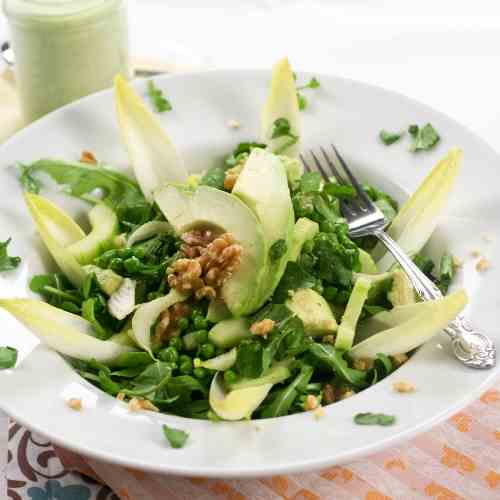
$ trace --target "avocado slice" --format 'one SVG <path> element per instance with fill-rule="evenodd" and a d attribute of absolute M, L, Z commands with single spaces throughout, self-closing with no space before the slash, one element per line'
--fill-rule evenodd
<path fill-rule="evenodd" d="M 289 258 L 294 224 L 294 212 L 285 170 L 282 162 L 279 157 L 260 148 L 254 148 L 251 153 L 243 168 L 231 193 L 239 198 L 254 212 L 262 227 L 266 244 L 267 260 L 267 265 L 258 291 L 255 295 L 257 299 L 256 309 L 262 305 L 273 293 L 283 274 Z M 275 244 L 282 245 L 283 250 L 277 257 L 273 257 L 273 249 Z"/>
<path fill-rule="evenodd" d="M 345 350 L 352 348 L 357 323 L 359 318 L 364 304 L 368 296 L 371 284 L 369 279 L 362 277 L 358 277 L 352 291 L 339 327 L 337 333 L 335 344 L 335 348 Z"/>
<path fill-rule="evenodd" d="M 416 303 L 415 293 L 414 289 L 406 273 L 401 269 L 395 269 L 392 273 L 392 287 L 387 296 L 388 299 L 394 307 Z"/>
<path fill-rule="evenodd" d="M 234 316 L 243 316 L 256 310 L 257 304 L 256 292 L 259 288 L 267 260 L 267 250 L 261 225 L 252 211 L 236 197 L 223 191 L 206 186 L 200 186 L 195 190 L 183 186 L 167 184 L 154 192 L 154 199 L 177 233 L 181 234 L 196 227 L 214 226 L 222 231 L 231 233 L 242 248 L 240 265 L 231 277 L 222 285 L 222 297 L 228 308 Z"/>
<path fill-rule="evenodd" d="M 299 289 L 294 292 L 291 298 L 286 301 L 285 305 L 303 321 L 306 333 L 310 335 L 325 335 L 337 331 L 337 323 L 328 303 L 319 293 L 311 289 Z"/>
<path fill-rule="evenodd" d="M 303 217 L 296 221 L 293 231 L 291 247 L 289 256 L 289 260 L 295 262 L 298 258 L 306 241 L 311 240 L 319 231 L 319 224 L 307 218 Z"/>

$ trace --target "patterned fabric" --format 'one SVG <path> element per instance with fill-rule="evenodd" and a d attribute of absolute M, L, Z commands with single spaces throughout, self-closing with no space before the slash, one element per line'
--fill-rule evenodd
<path fill-rule="evenodd" d="M 477 401 L 442 424 L 410 441 L 399 446 L 343 466 L 338 466 L 319 472 L 250 480 L 225 480 L 164 476 L 149 474 L 85 458 L 59 448 L 53 449 L 48 443 L 13 422 L 10 426 L 9 456 L 7 470 L 9 498 L 39 500 L 118 500 L 186 500 L 190 499 L 213 500 L 413 500 L 421 499 L 448 500 L 500 500 L 500 390 L 495 388 L 488 391 Z M 70 474 L 68 470 L 80 471 L 88 476 L 105 481 L 114 491 L 116 496 L 107 488 L 98 485 L 87 477 Z M 55 456 L 55 451 L 65 466 L 65 471 Z"/>

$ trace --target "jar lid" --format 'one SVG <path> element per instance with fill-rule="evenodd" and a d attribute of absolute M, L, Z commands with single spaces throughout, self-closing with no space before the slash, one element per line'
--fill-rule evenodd
<path fill-rule="evenodd" d="M 81 20 L 98 15 L 102 15 L 121 4 L 123 0 L 4 0 L 3 6 L 5 14 L 10 18 L 18 20 L 48 22 L 60 22 L 63 20 Z"/>

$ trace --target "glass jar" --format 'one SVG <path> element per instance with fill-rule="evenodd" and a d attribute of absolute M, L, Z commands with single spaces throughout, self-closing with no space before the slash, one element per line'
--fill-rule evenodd
<path fill-rule="evenodd" d="M 110 87 L 116 74 L 121 73 L 125 78 L 130 78 L 126 0 L 4 0 L 3 7 L 8 19 L 15 58 L 16 77 L 25 121 L 30 122 L 59 107 L 81 97 L 102 89 Z"/>

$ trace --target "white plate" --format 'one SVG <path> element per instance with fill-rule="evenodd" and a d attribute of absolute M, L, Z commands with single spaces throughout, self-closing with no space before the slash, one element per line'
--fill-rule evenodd
<path fill-rule="evenodd" d="M 19 421 L 61 445 L 96 458 L 147 470 L 186 475 L 219 477 L 256 476 L 310 470 L 352 460 L 397 443 L 429 428 L 479 396 L 492 382 L 500 366 L 486 372 L 465 368 L 451 356 L 447 338 L 442 334 L 426 344 L 408 363 L 377 385 L 352 398 L 326 407 L 326 416 L 318 421 L 309 413 L 268 420 L 231 423 L 213 423 L 151 413 L 129 413 L 125 404 L 96 389 L 73 372 L 58 355 L 44 348 L 22 327 L 2 310 L 0 343 L 19 347 L 21 361 L 16 369 L 0 372 L 0 407 Z M 464 283 L 471 296 L 468 312 L 476 325 L 490 334 L 500 344 L 497 315 L 500 267 L 493 259 L 493 268 L 479 276 L 469 251 L 479 247 L 488 258 L 498 253 L 498 242 L 486 243 L 480 238 L 484 232 L 500 234 L 500 190 L 498 180 L 499 156 L 480 139 L 446 116 L 400 95 L 353 81 L 321 75 L 321 88 L 308 94 L 311 106 L 304 113 L 304 143 L 308 146 L 327 144 L 332 139 L 360 174 L 401 198 L 405 191 L 411 191 L 448 148 L 457 145 L 465 150 L 465 164 L 450 207 L 451 218 L 439 229 L 430 246 L 437 252 L 447 247 L 466 261 L 457 282 Z M 46 270 L 50 262 L 38 239 L 22 199 L 20 186 L 11 165 L 18 161 L 27 162 L 49 156 L 76 159 L 83 148 L 94 152 L 98 159 L 122 167 L 127 160 L 119 137 L 111 91 L 89 97 L 51 114 L 16 135 L 0 149 L 0 176 L 1 238 L 13 237 L 11 252 L 24 258 L 19 270 L 0 275 L 0 296 L 26 296 L 29 276 Z M 156 79 L 175 109 L 160 117 L 193 171 L 208 167 L 240 141 L 256 139 L 260 110 L 266 94 L 271 71 L 224 71 Z M 443 138 L 432 153 L 410 154 L 407 138 L 387 148 L 377 138 L 379 129 L 400 130 L 412 123 L 424 124 L 431 121 Z M 352 415 L 369 411 L 396 414 L 398 423 L 391 427 L 355 426 Z M 191 434 L 186 448 L 171 450 L 160 431 L 163 423 L 184 429 Z M 397 395 L 391 388 L 395 380 L 408 380 L 417 386 L 416 394 Z M 51 197 L 76 214 L 83 205 L 63 195 L 50 193 Z M 84 409 L 81 413 L 68 409 L 64 401 L 70 397 L 82 397 Z M 229 118 L 241 121 L 241 130 L 230 130 L 226 125 Z M 142 92 L 146 91 L 143 82 L 136 86 Z"/>

